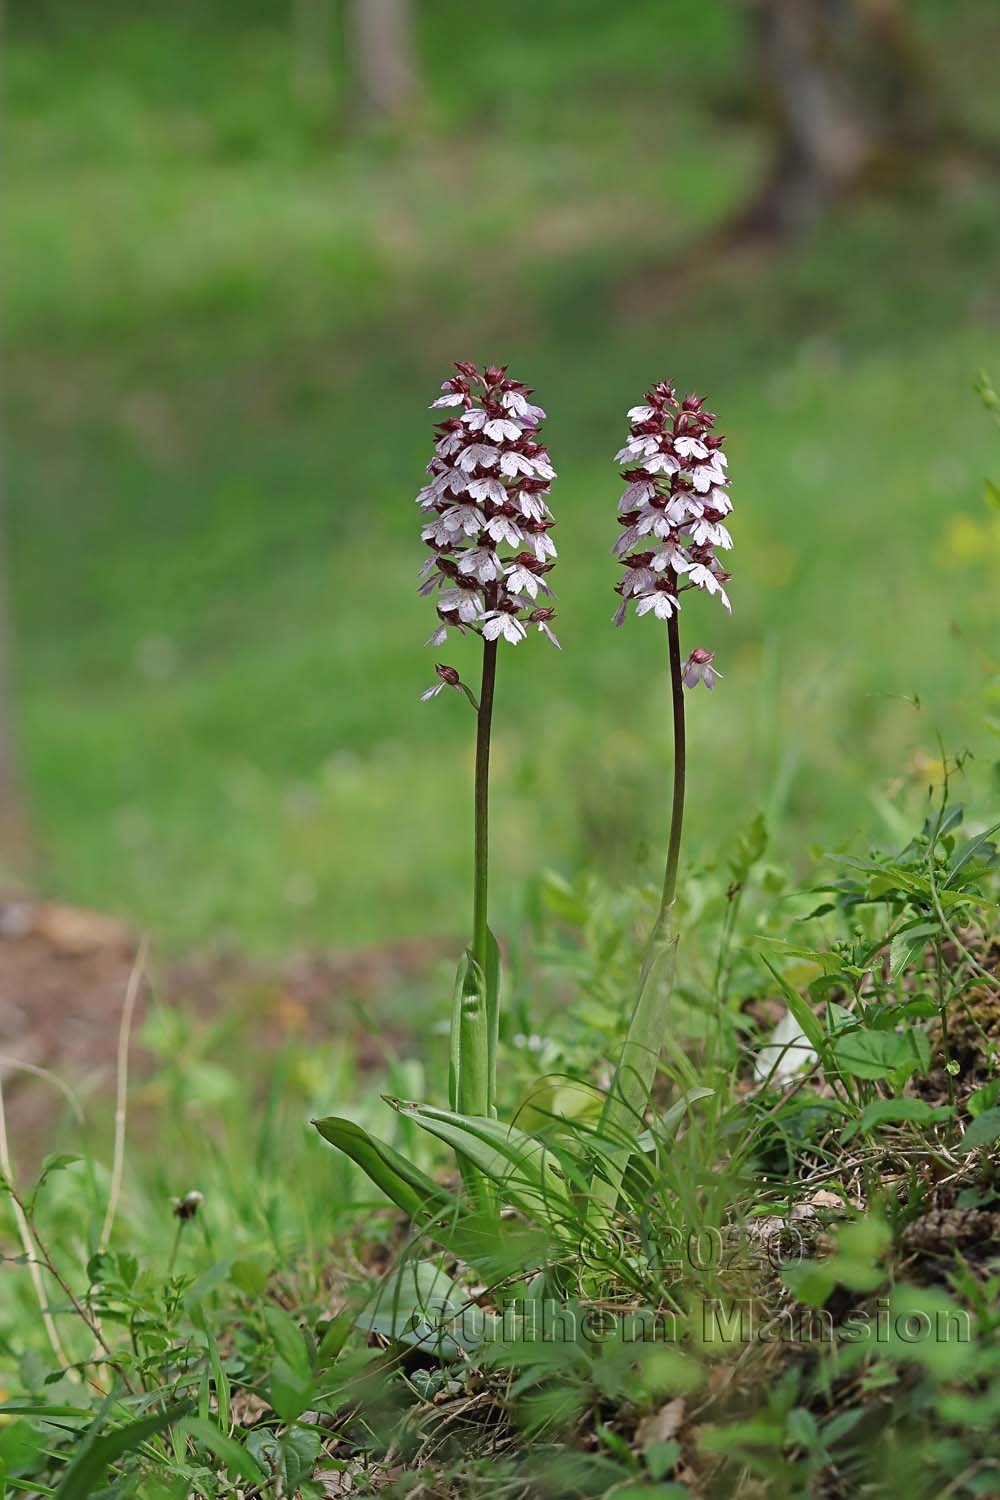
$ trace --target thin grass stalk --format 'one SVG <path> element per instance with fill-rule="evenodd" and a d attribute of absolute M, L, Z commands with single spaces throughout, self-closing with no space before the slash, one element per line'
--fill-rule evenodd
<path fill-rule="evenodd" d="M 686 778 L 686 742 L 684 694 L 678 620 L 675 613 L 668 621 L 668 645 L 673 725 L 673 782 L 669 842 L 660 907 L 645 952 L 636 1004 L 612 1084 L 602 1112 L 598 1133 L 613 1145 L 602 1175 L 592 1183 L 593 1222 L 604 1222 L 614 1212 L 630 1151 L 630 1143 L 641 1130 L 659 1060 L 673 986 L 678 935 L 671 928 L 683 825 Z"/>
<path fill-rule="evenodd" d="M 143 936 L 128 980 L 118 1036 L 117 1053 L 117 1070 L 113 1162 L 107 1206 L 99 1240 L 99 1247 L 102 1252 L 108 1248 L 120 1198 L 124 1174 L 128 1095 L 128 1071 L 131 1033 L 135 1009 L 144 975 L 148 953 L 148 938 Z"/>

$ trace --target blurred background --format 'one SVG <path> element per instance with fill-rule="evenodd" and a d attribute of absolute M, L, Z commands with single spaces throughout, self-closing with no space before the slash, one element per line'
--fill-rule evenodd
<path fill-rule="evenodd" d="M 184 0 L 159 8 L 114 0 L 7 0 L 5 29 L 3 657 L 0 728 L 5 880 L 126 916 L 175 950 L 230 942 L 261 952 L 465 930 L 470 846 L 471 718 L 458 697 L 417 702 L 433 671 L 432 607 L 415 593 L 422 553 L 414 498 L 432 447 L 430 403 L 454 359 L 506 362 L 548 408 L 557 528 L 560 655 L 538 637 L 502 655 L 497 707 L 495 843 L 501 922 L 528 875 L 595 864 L 613 881 L 659 867 L 669 747 L 662 633 L 647 620 L 612 629 L 617 466 L 627 409 L 656 378 L 706 393 L 728 439 L 734 501 L 733 618 L 705 599 L 684 610 L 685 645 L 715 648 L 724 684 L 691 702 L 691 858 L 712 862 L 762 808 L 777 849 L 804 873 L 814 848 L 861 849 L 907 822 L 949 753 L 973 750 L 975 773 L 995 791 L 1000 513 L 984 502 L 984 477 L 997 471 L 997 433 L 972 388 L 980 367 L 999 369 L 1000 10 L 989 0 L 557 0 L 473 6 L 450 0 Z M 472 639 L 444 658 L 474 675 Z"/>

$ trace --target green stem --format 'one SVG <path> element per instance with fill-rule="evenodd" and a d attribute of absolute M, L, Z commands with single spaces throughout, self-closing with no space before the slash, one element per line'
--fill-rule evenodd
<path fill-rule="evenodd" d="M 490 1116 L 495 1096 L 495 1064 L 498 1018 L 489 993 L 491 939 L 488 921 L 489 805 L 489 763 L 497 652 L 497 642 L 483 640 L 482 683 L 478 708 L 474 808 L 474 880 L 473 933 L 470 953 L 472 961 L 466 973 L 459 1002 L 457 1047 L 453 1044 L 453 1058 L 457 1060 L 459 1110 L 466 1115 Z"/>
<path fill-rule="evenodd" d="M 475 831 L 474 873 L 473 956 L 485 975 L 487 966 L 489 934 L 487 904 L 488 878 L 489 767 L 498 642 L 484 640 L 482 680 L 478 707 L 474 805 Z"/>
<path fill-rule="evenodd" d="M 460 968 L 452 1025 L 452 1094 L 460 1114 L 487 1118 L 494 1113 L 496 1056 L 498 1033 L 498 1006 L 491 953 L 493 946 L 488 920 L 489 800 L 489 763 L 498 642 L 483 640 L 482 685 L 478 704 L 474 808 L 474 876 L 473 935 L 467 962 Z M 491 1186 L 470 1163 L 460 1157 L 459 1163 L 471 1202 L 488 1211 L 495 1207 Z"/>
<path fill-rule="evenodd" d="M 640 1133 L 657 1068 L 673 983 L 673 967 L 677 938 L 670 928 L 675 898 L 683 822 L 686 776 L 685 708 L 678 621 L 676 615 L 667 622 L 674 744 L 672 807 L 666 866 L 660 907 L 646 949 L 635 1008 L 610 1091 L 604 1105 L 598 1134 L 612 1144 L 605 1162 L 605 1175 L 592 1182 L 593 1225 L 606 1224 L 616 1205 L 631 1148 L 630 1143 Z M 665 973 L 661 961 L 669 955 L 670 962 Z"/>
<path fill-rule="evenodd" d="M 669 913 L 675 898 L 678 866 L 683 825 L 686 778 L 686 739 L 684 693 L 680 647 L 678 618 L 675 613 L 668 622 L 668 643 L 671 685 L 674 738 L 674 765 L 671 819 L 666 868 L 658 924 L 663 922 Z"/>

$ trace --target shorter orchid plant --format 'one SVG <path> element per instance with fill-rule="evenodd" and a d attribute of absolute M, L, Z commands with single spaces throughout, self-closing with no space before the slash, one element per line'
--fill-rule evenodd
<path fill-rule="evenodd" d="M 591 1188 L 598 1219 L 614 1208 L 633 1139 L 641 1129 L 667 1025 L 677 933 L 671 929 L 684 815 L 686 768 L 685 688 L 715 688 L 715 653 L 697 646 L 683 662 L 680 641 L 680 595 L 694 589 L 716 596 L 732 611 L 725 586 L 730 577 L 717 552 L 731 550 L 732 540 L 724 522 L 732 508 L 723 439 L 712 432 L 717 418 L 695 394 L 679 399 L 672 383 L 660 382 L 647 392 L 643 403 L 629 410 L 629 438 L 616 456 L 626 488 L 618 503 L 618 519 L 622 528 L 612 551 L 623 563 L 623 574 L 616 588 L 622 599 L 614 623 L 622 625 L 630 602 L 638 615 L 652 615 L 666 622 L 674 738 L 673 783 L 667 857 L 659 911 L 647 947 L 629 1030 L 602 1113 L 600 1133 L 612 1145 Z M 661 983 L 664 956 L 670 959 L 665 983 Z"/>
<path fill-rule="evenodd" d="M 657 383 L 629 413 L 629 438 L 617 457 L 626 487 L 618 505 L 621 531 L 613 550 L 622 567 L 615 624 L 623 624 L 629 605 L 665 623 L 674 733 L 673 786 L 666 866 L 659 910 L 647 947 L 628 1033 L 586 1162 L 556 1161 L 548 1144 L 497 1120 L 496 1079 L 500 1010 L 500 955 L 488 919 L 489 783 L 490 748 L 499 642 L 518 646 L 533 626 L 556 646 L 549 579 L 556 557 L 548 498 L 555 473 L 540 432 L 545 413 L 503 366 L 478 367 L 462 362 L 432 406 L 447 413 L 437 425 L 428 481 L 417 496 L 423 517 L 422 540 L 430 552 L 421 574 L 420 593 L 434 597 L 438 623 L 427 644 L 440 649 L 452 635 L 479 637 L 483 651 L 478 696 L 452 665 L 437 663 L 434 682 L 420 695 L 425 702 L 451 690 L 465 697 L 476 715 L 472 937 L 456 977 L 452 1011 L 449 1108 L 390 1101 L 398 1111 L 455 1149 L 465 1185 L 468 1208 L 493 1211 L 508 1202 L 556 1232 L 582 1221 L 597 1238 L 615 1210 L 623 1174 L 642 1128 L 667 1022 L 671 985 L 657 982 L 666 955 L 672 967 L 677 940 L 673 915 L 683 820 L 686 770 L 684 689 L 713 688 L 719 677 L 713 652 L 699 646 L 682 660 L 679 621 L 682 594 L 701 590 L 731 608 L 725 586 L 730 576 L 719 557 L 733 545 L 725 521 L 731 510 L 723 440 L 713 432 L 716 418 L 696 395 L 679 399 L 671 383 Z M 384 1143 L 345 1119 L 317 1121 L 320 1132 L 358 1163 L 392 1200 L 442 1240 L 444 1216 L 464 1211 L 454 1197 Z"/>

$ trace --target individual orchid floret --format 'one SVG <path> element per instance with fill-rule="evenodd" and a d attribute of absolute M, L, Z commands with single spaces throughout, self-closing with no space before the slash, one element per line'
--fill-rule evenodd
<path fill-rule="evenodd" d="M 434 669 L 438 680 L 420 695 L 420 701 L 425 702 L 437 697 L 447 686 L 466 696 L 474 710 L 478 712 L 478 702 L 469 688 L 462 680 L 457 670 L 449 665 L 437 663 Z"/>
<path fill-rule="evenodd" d="M 682 667 L 683 684 L 689 689 L 693 689 L 702 682 L 708 690 L 714 689 L 716 680 L 723 676 L 712 666 L 716 654 L 703 648 L 695 648 Z"/>
<path fill-rule="evenodd" d="M 445 413 L 435 432 L 435 454 L 428 466 L 429 481 L 416 497 L 425 518 L 421 535 L 431 554 L 422 570 L 420 593 L 435 595 L 439 624 L 427 644 L 443 645 L 451 629 L 479 634 L 485 641 L 521 642 L 533 623 L 557 645 L 547 623 L 555 611 L 537 608 L 538 594 L 552 594 L 545 578 L 557 555 L 550 533 L 554 522 L 547 500 L 555 473 L 539 431 L 546 412 L 532 402 L 529 388 L 507 376 L 506 367 L 490 366 L 480 373 L 476 366 L 461 361 L 432 407 Z"/>
<path fill-rule="evenodd" d="M 540 633 L 544 634 L 556 649 L 561 649 L 561 644 L 550 627 L 550 622 L 555 614 L 554 608 L 540 607 L 532 611 L 527 618 L 527 623 L 535 626 Z"/>
<path fill-rule="evenodd" d="M 450 686 L 461 693 L 462 687 L 460 676 L 456 669 L 448 665 L 439 663 L 435 665 L 435 670 L 438 681 L 420 695 L 421 701 L 427 701 L 439 695 L 445 687 Z"/>
<path fill-rule="evenodd" d="M 612 550 L 624 569 L 616 589 L 622 599 L 614 621 L 622 625 L 630 602 L 638 615 L 651 613 L 663 621 L 672 618 L 680 607 L 678 594 L 694 587 L 719 597 L 728 611 L 731 607 L 724 585 L 730 576 L 715 554 L 732 549 L 732 537 L 723 522 L 732 509 L 728 494 L 729 479 L 722 438 L 712 433 L 716 415 L 705 410 L 703 398 L 690 394 L 679 401 L 673 384 L 663 381 L 647 392 L 644 402 L 628 411 L 630 431 L 625 447 L 616 454 L 626 486 L 617 509 L 622 530 Z"/>

